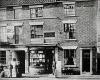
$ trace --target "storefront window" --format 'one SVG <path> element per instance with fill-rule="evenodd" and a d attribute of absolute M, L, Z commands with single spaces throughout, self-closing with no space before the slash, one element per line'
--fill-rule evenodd
<path fill-rule="evenodd" d="M 45 55 L 42 50 L 38 51 L 31 50 L 30 53 L 30 65 L 34 67 L 43 67 L 45 64 L 44 65 L 45 61 Z"/>
<path fill-rule="evenodd" d="M 76 56 L 75 52 L 76 53 L 75 49 L 68 49 L 64 50 L 64 61 L 65 59 L 64 64 L 67 65 L 75 65 L 75 60 Z"/>
<path fill-rule="evenodd" d="M 0 51 L 0 64 L 6 64 L 6 51 Z"/>

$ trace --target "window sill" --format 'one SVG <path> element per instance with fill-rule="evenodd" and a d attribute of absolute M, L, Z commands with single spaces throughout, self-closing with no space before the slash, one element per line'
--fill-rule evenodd
<path fill-rule="evenodd" d="M 63 67 L 76 67 L 76 65 L 66 65 Z"/>
<path fill-rule="evenodd" d="M 43 39 L 55 39 L 55 37 L 46 37 Z"/>
<path fill-rule="evenodd" d="M 64 40 L 71 41 L 76 41 L 78 39 L 66 39 Z"/>
<path fill-rule="evenodd" d="M 31 38 L 31 43 L 44 43 L 44 38 Z"/>

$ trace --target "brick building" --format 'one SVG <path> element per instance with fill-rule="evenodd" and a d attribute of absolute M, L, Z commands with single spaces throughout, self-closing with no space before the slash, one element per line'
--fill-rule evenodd
<path fill-rule="evenodd" d="M 37 75 L 45 74 L 49 74 L 54 73 L 55 76 L 65 76 L 70 74 L 73 75 L 80 74 L 80 75 L 84 74 L 88 74 L 93 75 L 91 74 L 96 74 L 99 69 L 96 64 L 97 58 L 96 52 L 97 44 L 97 22 L 95 21 L 98 21 L 97 14 L 98 9 L 97 5 L 98 1 L 96 0 L 1 0 L 0 5 L 0 63 L 6 65 L 14 58 L 16 58 L 18 62 L 19 60 L 21 65 L 20 69 L 21 69 L 22 73 L 28 73 L 31 75 L 35 74 L 33 75 L 39 74 Z"/>

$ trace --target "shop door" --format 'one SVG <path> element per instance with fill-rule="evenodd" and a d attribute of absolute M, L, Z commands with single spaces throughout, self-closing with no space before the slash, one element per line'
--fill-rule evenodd
<path fill-rule="evenodd" d="M 86 74 L 91 72 L 91 68 L 90 70 L 91 67 L 90 64 L 91 66 L 91 58 L 90 53 L 90 49 L 83 49 L 82 52 L 82 74 Z"/>
<path fill-rule="evenodd" d="M 53 60 L 53 55 L 52 50 L 48 50 L 50 49 L 46 50 L 45 55 L 45 67 L 46 73 L 50 73 L 49 74 L 53 72 L 52 68 Z"/>
<path fill-rule="evenodd" d="M 18 60 L 20 63 L 19 67 L 19 71 L 22 73 L 25 73 L 25 51 L 18 51 L 16 52 L 17 54 Z"/>
<path fill-rule="evenodd" d="M 98 52 L 97 57 L 97 74 L 99 74 L 100 76 L 100 54 Z"/>

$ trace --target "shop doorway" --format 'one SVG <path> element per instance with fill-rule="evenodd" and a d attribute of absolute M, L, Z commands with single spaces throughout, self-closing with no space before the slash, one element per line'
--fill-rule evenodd
<path fill-rule="evenodd" d="M 97 74 L 100 75 L 100 54 L 97 54 Z"/>
<path fill-rule="evenodd" d="M 91 74 L 91 70 L 92 66 L 91 67 L 92 61 L 92 56 L 90 55 L 93 55 L 89 53 L 91 53 L 91 50 L 89 49 L 83 49 L 82 52 L 82 74 Z"/>
<path fill-rule="evenodd" d="M 45 52 L 45 69 L 46 73 L 50 74 L 53 73 L 52 64 L 53 66 L 53 55 L 52 50 L 47 49 Z"/>
<path fill-rule="evenodd" d="M 19 67 L 19 71 L 22 73 L 25 73 L 25 51 L 16 51 L 17 55 L 17 59 L 20 63 Z"/>

